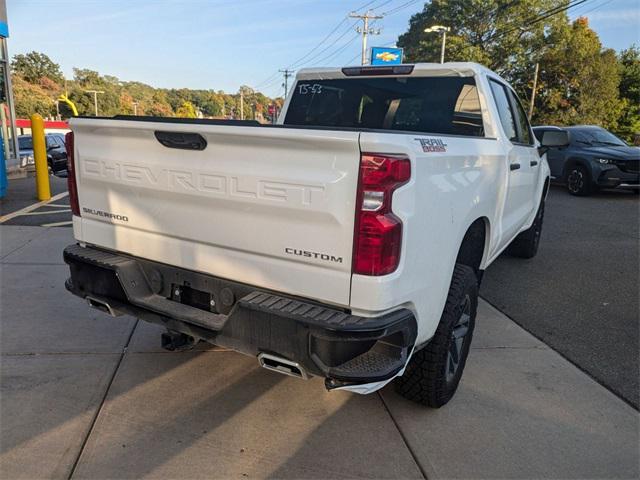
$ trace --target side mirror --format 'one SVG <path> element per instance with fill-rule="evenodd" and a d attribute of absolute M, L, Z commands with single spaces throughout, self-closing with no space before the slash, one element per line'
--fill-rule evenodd
<path fill-rule="evenodd" d="M 544 155 L 550 148 L 558 148 L 567 147 L 569 144 L 569 136 L 567 131 L 563 130 L 552 130 L 544 132 L 539 149 L 538 148 L 540 156 Z"/>

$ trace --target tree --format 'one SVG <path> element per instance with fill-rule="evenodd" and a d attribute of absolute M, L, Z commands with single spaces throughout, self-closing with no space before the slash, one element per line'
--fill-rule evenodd
<path fill-rule="evenodd" d="M 438 24 L 451 27 L 451 31 L 447 36 L 446 61 L 473 61 L 486 65 L 509 81 L 524 102 L 528 102 L 531 96 L 534 64 L 540 62 L 540 78 L 538 83 L 534 123 L 570 124 L 575 123 L 593 123 L 612 128 L 616 126 L 622 104 L 619 100 L 617 91 L 619 78 L 614 51 L 603 49 L 595 32 L 590 29 L 585 19 L 579 19 L 571 24 L 565 12 L 560 11 L 545 18 L 545 14 L 560 6 L 566 6 L 566 0 L 434 0 L 411 18 L 409 30 L 399 37 L 398 45 L 404 47 L 408 62 L 439 61 L 441 36 L 425 33 L 424 28 Z"/>
<path fill-rule="evenodd" d="M 28 82 L 18 75 L 13 75 L 13 92 L 15 107 L 15 113 L 18 118 L 29 118 L 32 114 L 37 113 L 45 117 L 47 117 L 55 113 L 55 104 L 53 99 L 48 95 L 46 91 L 39 86 Z"/>
<path fill-rule="evenodd" d="M 83 87 L 91 86 L 92 87 L 99 87 L 104 86 L 105 82 L 97 71 L 86 69 L 73 68 L 74 76 L 74 80 Z"/>
<path fill-rule="evenodd" d="M 30 83 L 36 83 L 43 78 L 47 78 L 59 84 L 63 82 L 64 78 L 59 65 L 55 63 L 45 54 L 33 51 L 26 54 L 19 54 L 14 56 L 11 65 L 13 72 L 19 75 L 25 80 Z"/>
<path fill-rule="evenodd" d="M 617 132 L 628 141 L 632 142 L 635 136 L 640 134 L 640 49 L 635 45 L 625 50 L 621 51 L 618 57 L 621 77 L 619 91 L 622 103 L 622 113 L 619 119 Z"/>
<path fill-rule="evenodd" d="M 192 96 L 190 90 L 185 88 L 180 89 L 170 89 L 166 91 L 166 97 L 168 102 L 171 106 L 176 111 L 186 102 L 193 104 Z"/>
<path fill-rule="evenodd" d="M 219 95 L 210 91 L 208 94 L 199 105 L 204 114 L 208 116 L 217 117 L 221 116 L 223 111 L 224 106 L 224 102 L 223 98 Z"/>
<path fill-rule="evenodd" d="M 180 107 L 176 111 L 176 116 L 186 118 L 196 118 L 197 114 L 196 110 L 193 104 L 188 101 L 184 101 Z"/>
<path fill-rule="evenodd" d="M 615 52 L 611 50 L 603 50 L 597 34 L 588 26 L 587 18 L 578 18 L 572 24 L 560 26 L 549 33 L 549 47 L 541 58 L 539 103 L 534 120 L 539 123 L 564 125 L 579 124 L 596 124 L 612 129 L 616 128 L 622 105 L 619 99 L 618 89 L 620 80 L 619 69 Z"/>
<path fill-rule="evenodd" d="M 175 115 L 171 106 L 168 102 L 166 92 L 161 90 L 155 90 L 152 96 L 151 102 L 147 110 L 145 110 L 147 114 L 154 116 L 166 117 Z"/>
<path fill-rule="evenodd" d="M 555 24 L 566 22 L 566 14 L 553 15 L 544 21 L 533 24 L 530 20 L 562 3 L 562 0 L 434 0 L 424 6 L 423 11 L 411 17 L 409 30 L 398 38 L 398 46 L 405 48 L 406 59 L 410 62 L 439 62 L 440 58 L 441 36 L 435 33 L 424 33 L 425 28 L 435 25 L 449 26 L 451 30 L 447 35 L 445 61 L 470 61 L 480 63 L 502 74 L 507 74 L 515 68 L 519 70 L 529 64 L 544 41 L 544 30 Z"/>
<path fill-rule="evenodd" d="M 138 115 L 169 116 L 176 115 L 191 118 L 201 115 L 216 117 L 231 115 L 234 111 L 239 117 L 239 96 L 226 94 L 222 91 L 199 89 L 158 89 L 140 82 L 124 82 L 112 75 L 105 75 L 91 69 L 73 68 L 73 80 L 64 81 L 58 65 L 43 54 L 32 51 L 29 55 L 15 55 L 12 64 L 14 68 L 13 77 L 17 110 L 22 117 L 37 112 L 47 116 L 55 113 L 55 100 L 63 93 L 73 101 L 80 115 L 95 115 L 94 95 L 86 90 L 97 90 L 102 92 L 97 97 L 99 115 L 110 116 L 123 113 L 130 114 L 137 110 Z M 252 108 L 259 112 L 261 108 L 271 102 L 269 98 L 243 85 L 245 97 L 244 110 L 245 118 L 253 118 Z M 72 113 L 61 105 L 60 112 L 62 117 L 66 118 Z M 134 110 L 134 101 L 138 106 Z"/>

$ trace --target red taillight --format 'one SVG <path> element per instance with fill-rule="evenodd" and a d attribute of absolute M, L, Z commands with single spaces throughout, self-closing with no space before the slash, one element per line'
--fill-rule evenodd
<path fill-rule="evenodd" d="M 67 154 L 67 178 L 69 198 L 71 209 L 73 215 L 80 216 L 75 169 L 74 154 L 74 136 L 73 132 L 68 132 L 65 136 L 65 142 Z"/>
<path fill-rule="evenodd" d="M 409 158 L 379 154 L 363 153 L 361 157 L 359 182 L 357 195 L 353 269 L 356 274 L 377 276 L 389 274 L 397 268 L 400 258 L 402 235 L 402 221 L 392 213 L 392 197 L 394 190 L 410 180 L 411 166 Z"/>

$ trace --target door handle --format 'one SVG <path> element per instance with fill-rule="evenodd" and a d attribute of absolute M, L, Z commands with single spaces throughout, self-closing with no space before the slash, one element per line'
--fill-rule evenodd
<path fill-rule="evenodd" d="M 529 165 L 533 167 L 538 165 L 538 161 L 537 160 L 533 160 L 529 163 L 531 164 Z"/>
<path fill-rule="evenodd" d="M 170 132 L 166 131 L 155 131 L 154 134 L 157 140 L 163 145 L 168 148 L 191 150 L 203 150 L 206 148 L 207 144 L 206 140 L 200 134 L 194 133 Z"/>
<path fill-rule="evenodd" d="M 511 171 L 520 169 L 521 165 L 518 163 L 511 163 L 510 165 L 510 169 Z"/>

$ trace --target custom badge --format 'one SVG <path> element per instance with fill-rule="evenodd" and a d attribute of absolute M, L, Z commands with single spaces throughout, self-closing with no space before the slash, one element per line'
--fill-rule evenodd
<path fill-rule="evenodd" d="M 447 144 L 440 138 L 415 138 L 420 144 L 424 152 L 428 153 L 433 152 L 447 152 Z"/>

